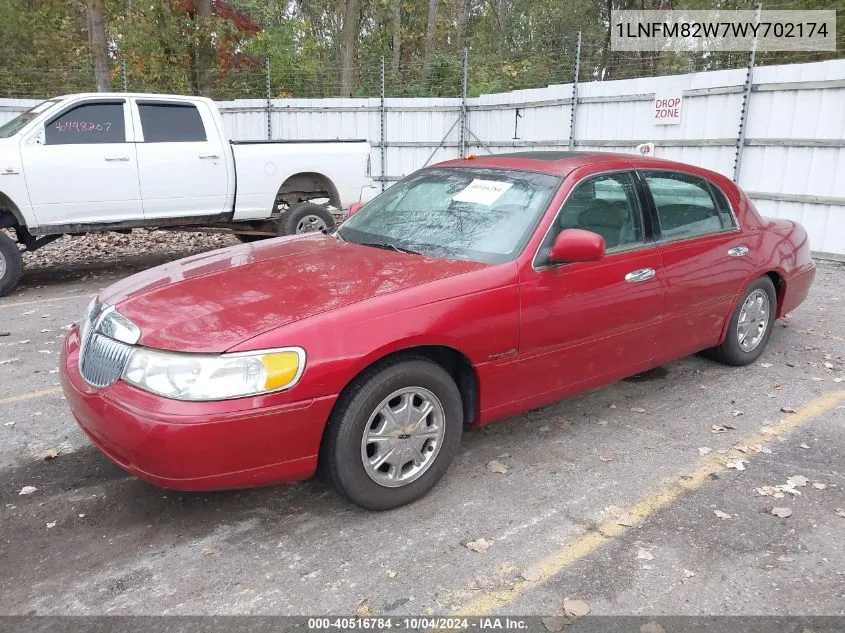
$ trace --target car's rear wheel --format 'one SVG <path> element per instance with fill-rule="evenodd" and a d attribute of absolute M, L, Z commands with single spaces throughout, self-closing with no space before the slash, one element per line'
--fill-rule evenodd
<path fill-rule="evenodd" d="M 370 510 L 388 510 L 414 501 L 425 495 L 443 476 L 458 449 L 463 427 L 463 409 L 461 395 L 453 379 L 440 365 L 421 357 L 405 357 L 373 368 L 361 375 L 341 397 L 331 416 L 321 450 L 321 468 L 334 487 L 355 504 Z"/>
<path fill-rule="evenodd" d="M 754 362 L 763 352 L 771 334 L 777 310 L 777 297 L 773 281 L 767 276 L 763 276 L 754 281 L 746 290 L 732 314 L 725 339 L 722 344 L 708 351 L 708 355 L 725 364 L 736 366 L 747 365 Z"/>
<path fill-rule="evenodd" d="M 23 265 L 21 252 L 17 244 L 7 235 L 2 231 L 0 231 L 0 297 L 4 296 L 10 292 L 18 283 L 22 275 Z"/>
<path fill-rule="evenodd" d="M 282 217 L 279 226 L 281 235 L 290 235 L 314 232 L 320 232 L 327 233 L 333 230 L 335 226 L 334 218 L 330 211 L 324 206 L 308 202 L 304 202 L 292 206 Z"/>

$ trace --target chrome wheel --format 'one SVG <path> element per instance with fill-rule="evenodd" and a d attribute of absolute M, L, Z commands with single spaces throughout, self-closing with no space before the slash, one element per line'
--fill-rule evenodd
<path fill-rule="evenodd" d="M 399 487 L 409 484 L 424 474 L 435 461 L 442 445 L 445 432 L 445 414 L 441 401 L 430 391 L 421 387 L 409 387 L 394 391 L 381 402 L 370 416 L 364 431 L 361 444 L 361 458 L 366 472 L 373 481 L 385 487 Z"/>
<path fill-rule="evenodd" d="M 767 330 L 770 310 L 770 303 L 768 294 L 760 289 L 756 289 L 746 298 L 741 308 L 737 325 L 737 339 L 741 349 L 746 352 L 751 352 L 760 344 Z"/>
<path fill-rule="evenodd" d="M 296 234 L 323 231 L 327 230 L 327 223 L 317 215 L 309 214 L 301 218 L 297 224 L 296 229 Z"/>

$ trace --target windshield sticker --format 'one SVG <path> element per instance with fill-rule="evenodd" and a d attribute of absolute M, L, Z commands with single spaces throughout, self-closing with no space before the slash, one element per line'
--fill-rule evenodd
<path fill-rule="evenodd" d="M 452 200 L 458 202 L 465 202 L 478 204 L 486 206 L 490 206 L 504 194 L 508 189 L 512 187 L 513 183 L 502 182 L 478 179 L 474 179 L 468 186 L 453 197 Z"/>

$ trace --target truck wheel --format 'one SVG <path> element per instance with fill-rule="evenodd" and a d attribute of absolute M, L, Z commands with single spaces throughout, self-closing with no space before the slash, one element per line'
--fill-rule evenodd
<path fill-rule="evenodd" d="M 10 292 L 17 284 L 21 278 L 23 265 L 21 253 L 16 243 L 3 232 L 0 230 L 0 297 L 4 296 Z"/>
<path fill-rule="evenodd" d="M 292 235 L 319 231 L 325 233 L 332 231 L 335 226 L 335 221 L 330 211 L 324 206 L 308 202 L 304 202 L 293 206 L 283 215 L 279 226 L 281 235 Z"/>

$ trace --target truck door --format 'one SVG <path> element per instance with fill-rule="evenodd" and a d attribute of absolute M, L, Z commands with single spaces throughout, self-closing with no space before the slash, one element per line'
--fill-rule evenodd
<path fill-rule="evenodd" d="M 104 98 L 72 104 L 46 122 L 43 129 L 24 138 L 21 145 L 23 171 L 34 213 L 41 227 L 120 222 L 143 218 L 132 124 L 126 99 Z"/>
<path fill-rule="evenodd" d="M 138 98 L 135 102 L 140 129 L 137 145 L 140 187 L 145 219 L 173 218 L 217 215 L 229 210 L 226 206 L 229 183 L 226 152 L 231 151 L 228 145 L 224 146 L 214 118 L 206 105 L 182 101 Z"/>

